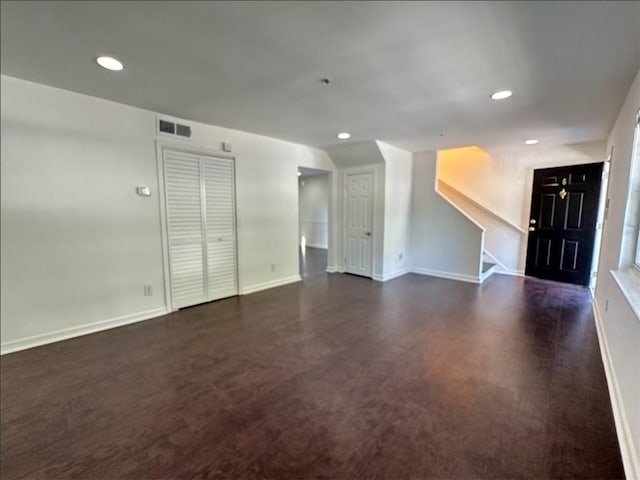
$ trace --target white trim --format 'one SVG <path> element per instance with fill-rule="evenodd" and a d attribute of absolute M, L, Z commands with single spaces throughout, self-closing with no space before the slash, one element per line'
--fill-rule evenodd
<path fill-rule="evenodd" d="M 293 275 L 295 276 L 288 277 L 253 285 L 245 287 L 241 290 L 241 295 L 251 294 L 252 293 L 281 286 L 293 283 L 300 282 L 302 279 L 300 275 Z"/>
<path fill-rule="evenodd" d="M 219 150 L 209 148 L 192 143 L 186 144 L 168 141 L 163 139 L 156 139 L 156 149 L 161 153 L 163 148 L 167 148 L 171 150 L 175 150 L 186 153 L 202 156 L 210 156 L 232 160 L 236 160 L 236 156 L 233 154 Z M 162 158 L 161 154 L 160 158 Z"/>
<path fill-rule="evenodd" d="M 518 231 L 521 235 L 528 235 L 528 232 L 522 227 L 506 219 L 500 215 L 471 197 L 452 186 L 446 182 L 440 179 L 437 180 L 438 193 L 441 193 L 441 195 L 446 196 L 446 194 L 439 192 L 440 183 L 441 184 L 457 193 L 468 201 L 497 219 L 513 229 Z"/>
<path fill-rule="evenodd" d="M 463 210 L 455 203 L 439 191 L 438 185 L 440 181 L 439 179 L 440 161 L 439 162 L 440 151 L 438 151 L 436 155 L 436 168 L 433 186 L 435 193 L 443 199 L 455 209 L 469 221 L 479 228 L 483 233 L 487 230 L 478 222 L 466 212 Z"/>
<path fill-rule="evenodd" d="M 171 299 L 170 269 L 169 250 L 167 234 L 166 199 L 165 189 L 164 168 L 164 159 L 163 150 L 169 143 L 161 140 L 156 140 L 156 163 L 157 175 L 158 199 L 158 205 L 160 217 L 160 234 L 162 250 L 163 279 L 164 285 L 164 299 L 166 308 L 169 312 L 173 310 Z"/>
<path fill-rule="evenodd" d="M 488 278 L 495 273 L 497 273 L 497 265 L 493 264 L 488 270 L 480 273 L 480 283 L 482 283 Z"/>
<path fill-rule="evenodd" d="M 447 272 L 430 269 L 414 267 L 409 270 L 412 274 L 413 273 L 454 280 L 478 284 L 482 283 L 481 282 L 480 278 L 475 276 L 450 272 Z"/>
<path fill-rule="evenodd" d="M 496 270 L 495 273 L 497 274 L 515 276 L 520 277 L 524 277 L 525 275 L 524 271 L 519 271 L 521 270 L 516 271 L 512 270 Z"/>
<path fill-rule="evenodd" d="M 328 273 L 336 273 L 340 271 L 339 268 L 340 267 L 332 266 L 327 266 L 326 271 Z"/>
<path fill-rule="evenodd" d="M 484 233 L 487 229 L 484 227 L 466 212 L 450 199 L 446 195 L 442 193 L 436 188 L 435 193 L 438 195 L 470 222 L 476 226 L 480 230 Z"/>
<path fill-rule="evenodd" d="M 340 202 L 335 198 L 339 191 L 334 182 L 339 180 L 339 176 L 337 170 L 329 170 L 322 168 L 312 168 L 317 172 L 317 175 L 326 175 L 327 179 L 328 191 L 327 202 L 328 200 L 328 220 L 325 222 L 309 220 L 300 220 L 300 186 L 298 182 L 297 195 L 297 201 L 296 206 L 298 209 L 298 229 L 297 240 L 300 244 L 301 234 L 301 222 L 314 223 L 320 223 L 327 224 L 327 244 L 318 246 L 309 244 L 306 245 L 313 248 L 327 249 L 327 258 L 330 262 L 338 249 L 334 235 L 341 229 L 337 226 L 339 213 L 333 209 Z M 296 167 L 296 173 L 301 168 L 309 169 L 310 167 L 298 164 Z M 301 178 L 296 175 L 296 179 Z"/>
<path fill-rule="evenodd" d="M 592 298 L 592 305 L 601 355 L 607 381 L 620 449 L 625 472 L 626 478 L 630 479 L 640 479 L 640 465 L 638 461 L 640 454 L 635 448 L 623 401 L 609 348 L 605 330 L 603 326 L 598 306 L 594 298 Z"/>
<path fill-rule="evenodd" d="M 494 273 L 514 276 L 524 277 L 524 270 L 513 270 L 508 268 L 499 260 L 495 256 L 485 249 L 482 254 L 486 254 L 489 257 L 496 263 L 499 268 L 495 269 Z"/>
<path fill-rule="evenodd" d="M 410 272 L 409 271 L 408 269 L 403 269 L 395 272 L 390 273 L 381 275 L 379 274 L 374 274 L 372 278 L 373 278 L 373 280 L 381 282 L 385 282 L 404 275 Z"/>
<path fill-rule="evenodd" d="M 169 313 L 165 307 L 154 309 L 87 324 L 58 330 L 3 343 L 0 346 L 0 354 L 7 354 L 40 346 L 106 330 L 154 318 Z"/>
<path fill-rule="evenodd" d="M 503 263 L 487 250 L 483 248 L 483 255 L 487 255 L 500 269 L 506 271 L 510 271 L 510 269 L 506 267 Z"/>

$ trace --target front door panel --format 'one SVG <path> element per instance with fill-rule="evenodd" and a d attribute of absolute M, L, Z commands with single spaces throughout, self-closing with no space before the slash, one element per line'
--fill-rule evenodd
<path fill-rule="evenodd" d="M 592 263 L 595 233 L 603 163 L 535 170 L 534 175 L 526 267 L 525 274 L 540 278 L 584 285 L 589 285 Z"/>

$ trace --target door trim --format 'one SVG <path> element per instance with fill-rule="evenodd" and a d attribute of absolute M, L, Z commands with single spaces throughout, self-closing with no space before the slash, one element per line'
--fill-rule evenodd
<path fill-rule="evenodd" d="M 201 156 L 207 156 L 233 160 L 233 174 L 234 182 L 233 191 L 234 209 L 233 216 L 235 224 L 235 255 L 237 283 L 237 295 L 242 291 L 242 286 L 239 265 L 239 250 L 237 208 L 237 195 L 236 156 L 225 152 L 191 144 L 184 144 L 156 139 L 156 159 L 158 204 L 160 219 L 161 242 L 163 271 L 165 306 L 168 312 L 176 311 L 172 304 L 169 250 L 166 195 L 165 194 L 164 161 L 164 151 L 169 150 Z M 205 264 L 205 272 L 207 267 Z"/>
<path fill-rule="evenodd" d="M 362 277 L 373 279 L 376 274 L 375 267 L 375 262 L 377 247 L 377 236 L 378 228 L 376 214 L 378 173 L 376 168 L 368 167 L 363 168 L 359 167 L 353 167 L 342 170 L 343 181 L 342 198 L 342 240 L 341 273 L 345 273 L 346 269 L 347 239 L 347 193 L 347 180 L 349 175 L 368 174 L 372 174 L 373 178 L 372 193 L 372 229 L 371 262 L 371 277 Z"/>
<path fill-rule="evenodd" d="M 336 243 L 334 239 L 336 232 L 340 230 L 336 225 L 336 220 L 337 212 L 335 212 L 335 206 L 339 203 L 335 198 L 339 189 L 334 183 L 339 177 L 337 170 L 328 170 L 324 168 L 307 167 L 306 165 L 296 164 L 296 177 L 298 184 L 297 196 L 298 220 L 297 244 L 299 250 L 301 233 L 300 228 L 300 185 L 297 174 L 300 168 L 311 169 L 324 172 L 322 175 L 326 175 L 328 183 L 328 204 L 327 241 L 327 260 L 326 273 L 336 273 L 339 269 L 335 267 L 335 253 L 337 250 Z M 298 259 L 298 272 L 300 272 L 300 264 Z"/>

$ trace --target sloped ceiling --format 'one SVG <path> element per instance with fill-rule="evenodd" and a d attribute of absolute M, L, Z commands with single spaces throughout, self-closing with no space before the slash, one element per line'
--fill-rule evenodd
<path fill-rule="evenodd" d="M 606 137 L 640 64 L 640 2 L 283 2 L 69 1 L 1 2 L 1 73 L 184 118 L 239 129 L 318 147 L 329 147 L 337 143 L 336 132 L 351 131 L 353 143 L 378 139 L 411 151 L 468 145 L 520 144 L 526 138 L 535 137 L 548 144 L 598 140 Z M 93 60 L 101 54 L 115 55 L 125 63 L 125 71 L 116 74 L 99 69 Z M 501 102 L 490 101 L 489 94 L 504 87 L 515 91 L 511 99 Z M 320 82 L 323 76 L 331 79 L 329 86 Z"/>
<path fill-rule="evenodd" d="M 343 167 L 381 163 L 385 162 L 376 141 L 369 141 L 365 142 L 356 142 L 331 146 L 325 149 L 337 167 Z"/>

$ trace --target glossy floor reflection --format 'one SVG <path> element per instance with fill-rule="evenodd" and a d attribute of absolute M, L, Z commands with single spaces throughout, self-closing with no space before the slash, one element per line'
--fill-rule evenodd
<path fill-rule="evenodd" d="M 345 478 L 623 478 L 623 473 L 587 289 L 494 274 L 483 286 L 408 274 L 384 284 L 344 274 L 317 274 L 300 283 L 187 309 L 161 318 L 2 357 L 2 418 L 1 471 L 3 479 L 35 478 L 66 479 L 270 478 L 274 479 Z"/>
<path fill-rule="evenodd" d="M 299 256 L 300 274 L 302 278 L 305 278 L 325 273 L 327 266 L 327 249 L 322 249 L 310 247 L 306 247 L 303 249 L 299 249 Z"/>

